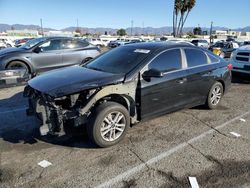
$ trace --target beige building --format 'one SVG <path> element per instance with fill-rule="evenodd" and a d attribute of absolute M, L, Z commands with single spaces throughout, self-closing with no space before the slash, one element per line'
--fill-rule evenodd
<path fill-rule="evenodd" d="M 24 30 L 7 30 L 6 32 L 8 36 L 18 36 L 33 37 L 37 37 L 38 35 L 38 31 L 36 30 L 30 30 L 26 29 Z"/>

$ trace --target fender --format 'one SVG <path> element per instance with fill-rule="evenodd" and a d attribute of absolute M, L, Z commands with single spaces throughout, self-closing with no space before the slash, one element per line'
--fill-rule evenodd
<path fill-rule="evenodd" d="M 31 73 L 34 73 L 35 70 L 31 62 L 28 58 L 18 57 L 12 57 L 8 59 L 6 65 L 5 64 L 5 69 L 6 69 L 9 63 L 13 61 L 20 61 L 26 64 L 27 64 L 30 69 Z"/>
<path fill-rule="evenodd" d="M 134 115 L 131 120 L 132 124 L 133 123 L 137 122 L 137 116 L 135 106 L 135 102 L 136 92 L 137 82 L 134 81 L 127 83 L 122 83 L 120 84 L 107 86 L 103 88 L 91 97 L 87 104 L 82 108 L 78 110 L 81 115 L 85 115 L 88 114 L 92 107 L 100 100 L 111 95 L 116 95 L 116 94 L 121 96 L 125 99 L 127 103 L 129 108 Z"/>

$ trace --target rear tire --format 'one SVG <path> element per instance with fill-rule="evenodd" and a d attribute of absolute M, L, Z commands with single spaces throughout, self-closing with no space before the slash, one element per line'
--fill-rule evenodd
<path fill-rule="evenodd" d="M 217 108 L 217 107 L 220 103 L 224 93 L 223 89 L 224 90 L 223 86 L 220 82 L 216 82 L 211 88 L 208 95 L 206 105 L 209 109 L 213 109 Z"/>
<path fill-rule="evenodd" d="M 109 147 L 114 145 L 118 143 L 123 139 L 130 124 L 130 117 L 127 109 L 123 106 L 115 102 L 106 102 L 101 104 L 93 111 L 93 115 L 91 118 L 90 122 L 87 126 L 88 135 L 92 142 L 93 142 L 100 147 Z"/>

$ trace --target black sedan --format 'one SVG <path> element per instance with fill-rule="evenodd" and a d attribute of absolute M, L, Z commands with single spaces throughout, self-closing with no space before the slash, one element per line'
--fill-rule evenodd
<path fill-rule="evenodd" d="M 68 37 L 43 37 L 30 40 L 24 45 L 18 48 L 11 48 L 0 50 L 0 70 L 11 69 L 16 69 L 20 68 L 24 69 L 31 75 L 62 67 L 78 64 L 85 62 L 95 57 L 100 54 L 100 50 L 96 47 L 84 41 Z"/>
<path fill-rule="evenodd" d="M 112 50 L 102 55 L 83 66 L 76 66 L 50 72 L 30 80 L 25 90 L 24 95 L 29 98 L 29 108 L 26 112 L 30 115 L 37 115 L 41 122 L 41 126 L 40 130 L 42 134 L 63 134 L 65 126 L 77 127 L 81 125 L 87 126 L 89 136 L 94 143 L 101 147 L 107 147 L 118 143 L 124 136 L 129 126 L 143 120 L 175 111 L 184 108 L 189 108 L 200 105 L 205 105 L 210 109 L 216 108 L 220 103 L 223 96 L 230 86 L 231 82 L 231 73 L 232 65 L 207 50 L 186 44 L 179 44 L 168 42 L 162 43 L 142 43 L 126 45 Z"/>

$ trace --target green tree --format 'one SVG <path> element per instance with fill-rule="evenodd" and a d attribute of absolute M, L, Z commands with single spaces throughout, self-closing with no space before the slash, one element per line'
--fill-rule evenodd
<path fill-rule="evenodd" d="M 202 35 L 202 31 L 201 27 L 195 27 L 193 30 L 194 35 Z"/>
<path fill-rule="evenodd" d="M 127 35 L 126 30 L 124 29 L 119 29 L 117 32 L 118 37 L 119 36 L 123 36 Z"/>
<path fill-rule="evenodd" d="M 175 0 L 174 3 L 173 20 L 173 33 L 175 37 L 177 36 L 181 37 L 185 23 L 189 14 L 194 7 L 196 3 L 196 0 Z"/>

